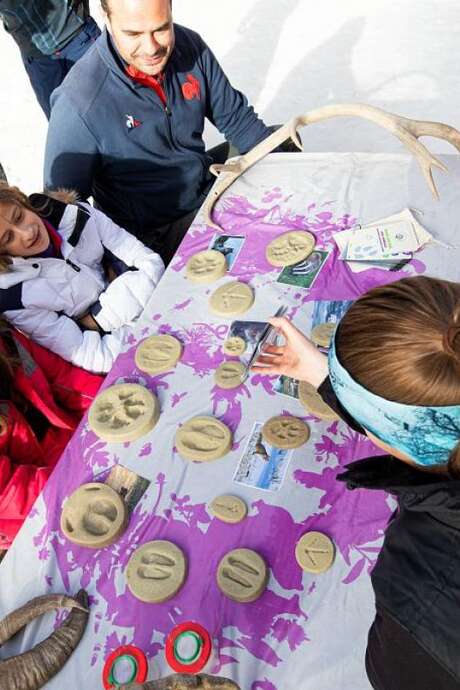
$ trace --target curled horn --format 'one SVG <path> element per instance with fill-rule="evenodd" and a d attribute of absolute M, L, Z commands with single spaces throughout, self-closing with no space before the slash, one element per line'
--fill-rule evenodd
<path fill-rule="evenodd" d="M 165 678 L 140 684 L 130 684 L 121 686 L 119 690 L 240 690 L 239 686 L 231 680 L 221 677 L 206 675 L 174 674 Z"/>
<path fill-rule="evenodd" d="M 447 168 L 439 159 L 435 158 L 418 139 L 423 136 L 430 136 L 446 140 L 460 152 L 460 132 L 451 126 L 437 122 L 414 120 L 393 114 L 373 106 L 357 103 L 345 103 L 324 106 L 308 112 L 291 120 L 233 163 L 211 166 L 210 171 L 218 177 L 208 196 L 203 208 L 206 224 L 219 230 L 223 229 L 212 220 L 212 211 L 216 202 L 238 177 L 289 138 L 293 140 L 299 149 L 303 151 L 297 132 L 297 128 L 339 116 L 358 117 L 369 120 L 386 129 L 398 138 L 415 157 L 435 199 L 440 199 L 433 179 L 432 168 L 435 167 L 445 172 Z"/>
<path fill-rule="evenodd" d="M 47 638 L 28 652 L 0 661 L 0 687 L 10 690 L 37 690 L 42 687 L 55 675 L 60 671 L 81 640 L 86 627 L 89 615 L 87 594 L 84 590 L 80 590 L 75 598 L 64 595 L 53 595 L 38 597 L 19 609 L 5 617 L 0 623 L 0 644 L 4 643 L 35 618 L 49 611 L 61 608 L 68 608 L 72 609 L 63 624 Z"/>

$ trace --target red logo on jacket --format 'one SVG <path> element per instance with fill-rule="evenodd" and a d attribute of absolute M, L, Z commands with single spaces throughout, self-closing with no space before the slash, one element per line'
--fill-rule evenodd
<path fill-rule="evenodd" d="M 182 84 L 182 91 L 183 95 L 186 100 L 192 100 L 195 98 L 199 99 L 201 94 L 200 84 L 197 78 L 193 75 L 189 73 L 186 78 L 188 78 L 186 82 Z"/>

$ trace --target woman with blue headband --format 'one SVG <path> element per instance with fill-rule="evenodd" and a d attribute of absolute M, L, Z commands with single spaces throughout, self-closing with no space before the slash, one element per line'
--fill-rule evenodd
<path fill-rule="evenodd" d="M 339 478 L 351 489 L 363 488 L 388 491 L 398 498 L 399 508 L 387 528 L 383 547 L 371 577 L 376 599 L 376 617 L 369 633 L 366 662 L 368 676 L 374 690 L 460 690 L 460 284 L 419 276 L 371 290 L 353 304 L 338 325 L 327 358 L 286 319 L 272 319 L 285 338 L 284 346 L 268 346 L 253 368 L 268 374 L 283 374 L 309 382 L 352 428 L 368 435 L 376 445 L 388 452 L 387 456 L 373 457 L 351 463 Z"/>

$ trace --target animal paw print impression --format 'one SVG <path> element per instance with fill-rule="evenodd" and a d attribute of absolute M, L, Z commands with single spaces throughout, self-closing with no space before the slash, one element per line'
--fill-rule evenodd
<path fill-rule="evenodd" d="M 102 439 L 109 442 L 124 442 L 136 440 L 153 429 L 159 418 L 159 404 L 157 398 L 146 388 L 138 384 L 121 383 L 108 388 L 98 395 L 89 410 L 88 421 L 90 428 Z"/>
<path fill-rule="evenodd" d="M 62 510 L 60 524 L 61 530 L 68 540 L 81 546 L 92 548 L 101 548 L 114 543 L 125 530 L 128 518 L 127 506 L 117 492 L 107 485 L 100 483 L 89 483 L 79 487 L 66 501 Z"/>
<path fill-rule="evenodd" d="M 293 265 L 304 260 L 310 255 L 314 248 L 315 244 L 315 239 L 313 235 L 306 231 L 292 231 L 281 235 L 274 239 L 266 248 L 266 259 L 272 265 L 278 267 L 284 267 Z"/>
<path fill-rule="evenodd" d="M 262 437 L 271 445 L 278 448 L 285 449 L 297 448 L 304 444 L 310 437 L 310 430 L 307 424 L 297 418 L 289 416 L 278 416 L 270 419 L 265 423 L 262 429 Z"/>
<path fill-rule="evenodd" d="M 225 257 L 222 253 L 215 250 L 207 250 L 198 253 L 191 257 L 187 263 L 186 268 L 186 276 L 190 281 L 203 284 L 210 283 L 224 276 L 227 271 L 227 265 Z"/>
<path fill-rule="evenodd" d="M 126 571 L 126 578 L 129 589 L 136 598 L 148 603 L 160 603 L 166 601 L 174 596 L 182 586 L 186 578 L 187 562 L 184 554 L 176 545 L 169 541 L 157 540 L 144 544 L 136 550 L 129 560 Z"/>
<path fill-rule="evenodd" d="M 229 355 L 238 356 L 242 355 L 246 350 L 247 345 L 244 339 L 238 336 L 232 336 L 225 341 L 222 348 L 224 352 Z"/>

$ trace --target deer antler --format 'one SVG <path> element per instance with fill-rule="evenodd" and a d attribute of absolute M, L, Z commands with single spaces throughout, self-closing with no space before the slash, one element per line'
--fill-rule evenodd
<path fill-rule="evenodd" d="M 433 179 L 432 168 L 436 167 L 447 173 L 447 168 L 441 161 L 431 154 L 425 146 L 417 140 L 422 136 L 431 136 L 446 140 L 460 152 L 460 131 L 444 123 L 408 119 L 369 105 L 356 103 L 346 103 L 321 107 L 295 118 L 280 128 L 235 162 L 228 165 L 212 165 L 209 170 L 219 178 L 212 189 L 204 206 L 205 220 L 208 225 L 217 229 L 222 230 L 212 219 L 212 210 L 216 202 L 238 177 L 289 138 L 293 140 L 300 150 L 304 150 L 297 135 L 297 128 L 339 116 L 354 116 L 367 119 L 383 127 L 396 136 L 416 158 L 433 196 L 440 199 Z"/>

